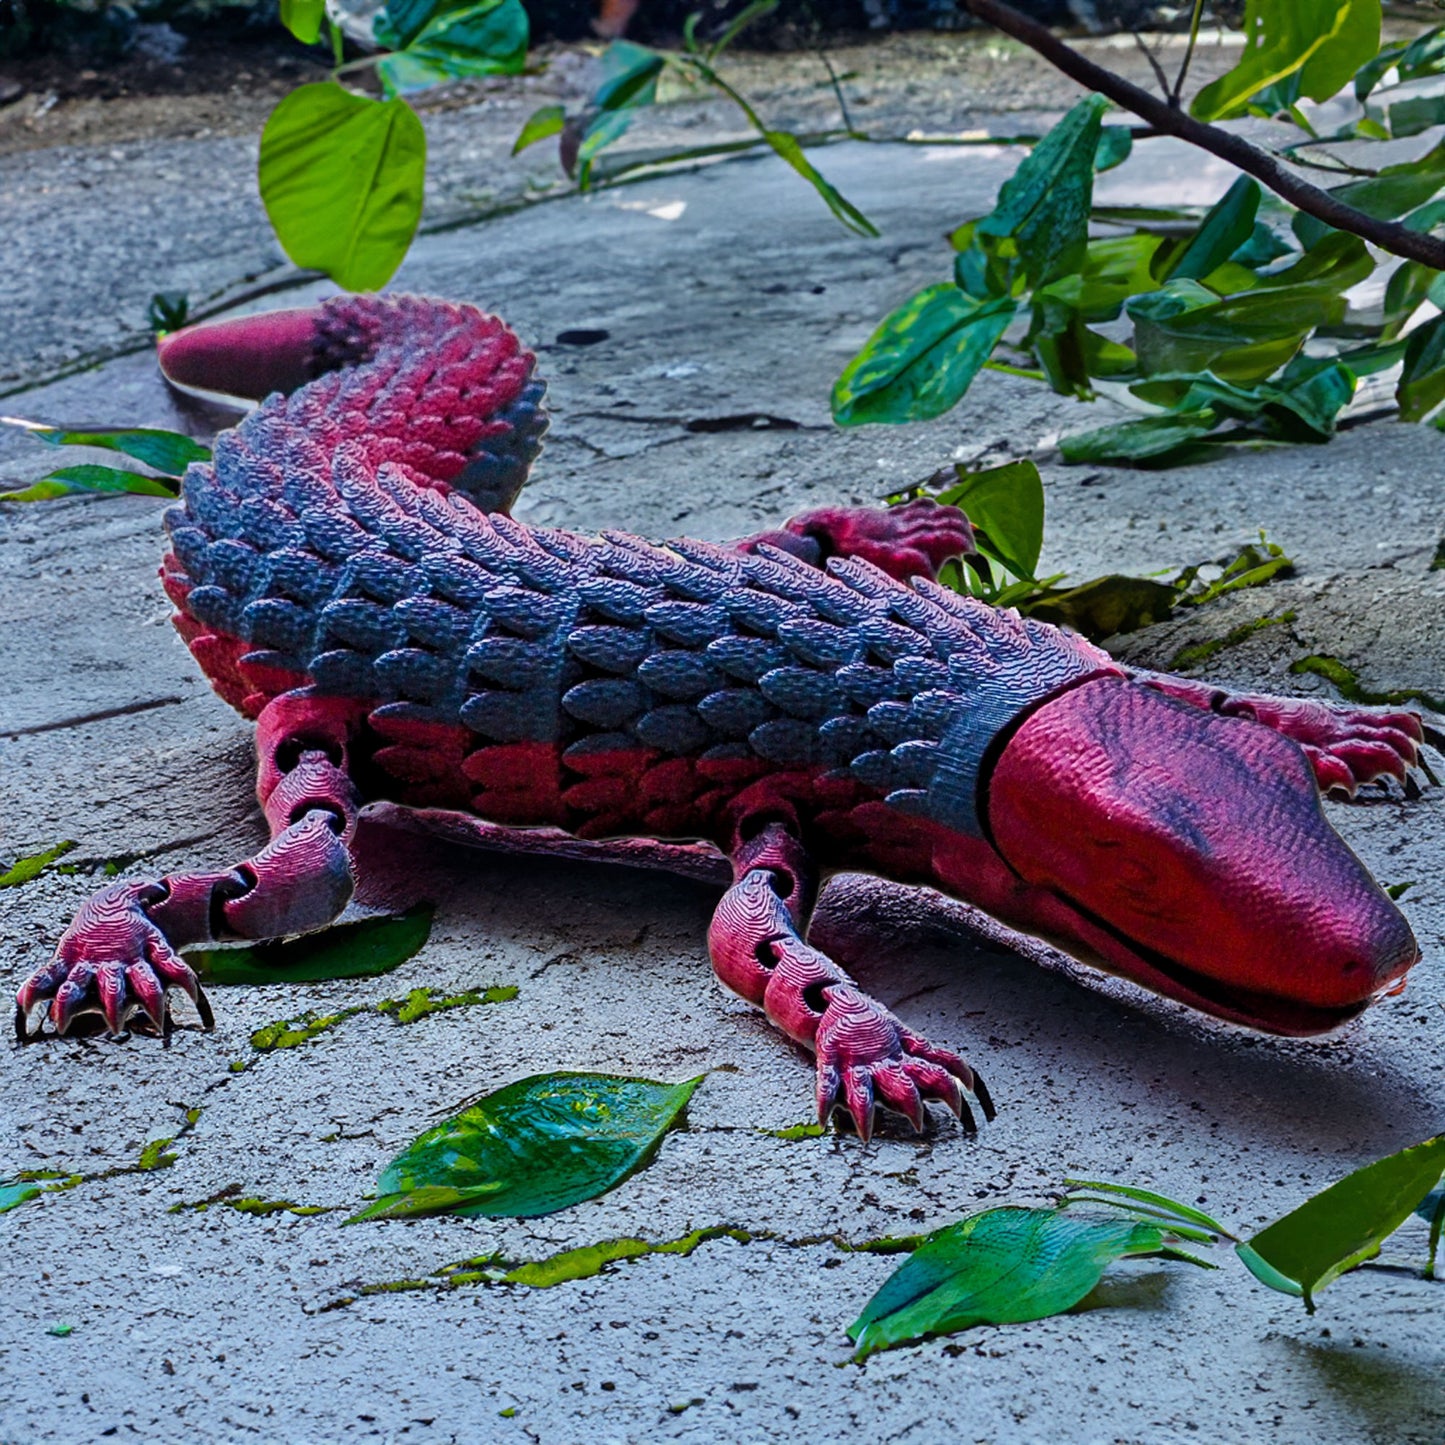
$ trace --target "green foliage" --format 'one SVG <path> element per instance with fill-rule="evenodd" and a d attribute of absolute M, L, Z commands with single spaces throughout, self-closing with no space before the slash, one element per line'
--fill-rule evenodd
<path fill-rule="evenodd" d="M 421 8 L 407 0 L 392 0 L 376 19 L 377 34 L 394 33 L 388 19 L 396 12 L 405 12 L 406 44 L 378 60 L 376 69 L 388 97 L 416 93 L 435 85 L 479 76 L 520 73 L 525 67 L 529 36 L 528 18 L 520 0 L 481 0 L 473 4 L 437 3 Z M 427 12 L 420 28 L 413 28 L 422 8 Z"/>
<path fill-rule="evenodd" d="M 1317 101 L 1327 100 L 1352 80 L 1361 62 L 1373 58 L 1380 44 L 1381 0 L 1247 0 L 1244 24 L 1246 48 L 1237 66 L 1199 92 L 1190 109 L 1198 119 L 1212 121 L 1243 113 L 1255 94 L 1293 78 L 1296 92 Z"/>
<path fill-rule="evenodd" d="M 993 210 L 954 229 L 954 284 L 930 286 L 886 317 L 834 386 L 836 422 L 903 422 L 934 417 L 961 398 L 984 365 L 1042 377 L 1056 392 L 1088 400 L 1103 392 L 1142 414 L 1065 438 L 1059 448 L 1069 463 L 1158 466 L 1189 459 L 1223 443 L 1327 442 L 1363 376 L 1400 368 L 1396 394 L 1402 419 L 1445 422 L 1445 325 L 1433 311 L 1445 305 L 1445 279 L 1417 261 L 1401 263 L 1264 193 L 1256 180 L 1243 176 L 1210 208 L 1093 206 L 1093 174 L 1120 157 L 1098 97 L 1090 97 L 1040 140 L 1000 192 Z M 1422 231 L 1445 232 L 1445 141 L 1410 160 L 1347 167 L 1320 147 L 1329 140 L 1396 139 L 1445 121 L 1445 99 L 1398 93 L 1409 82 L 1445 73 L 1445 26 L 1380 50 L 1378 0 L 1249 0 L 1245 22 L 1248 44 L 1238 67 L 1200 93 L 1194 111 L 1208 117 L 1246 113 L 1287 119 L 1306 137 L 1281 149 L 1284 159 L 1334 170 L 1334 196 L 1367 215 Z M 1330 97 L 1352 79 L 1370 114 L 1329 136 L 1316 135 L 1300 103 Z M 1017 308 L 990 337 L 981 307 Z M 1382 299 L 1356 289 L 1383 266 L 1389 267 Z"/>
<path fill-rule="evenodd" d="M 191 950 L 184 956 L 192 968 L 210 985 L 250 985 L 279 982 L 304 983 L 376 976 L 391 971 L 418 953 L 429 937 L 434 910 L 424 904 L 404 914 L 333 927 L 290 941 L 273 941 L 252 945 Z"/>
<path fill-rule="evenodd" d="M 37 853 L 20 857 L 4 871 L 0 873 L 0 889 L 19 886 L 30 882 L 76 846 L 73 840 L 65 840 Z"/>
<path fill-rule="evenodd" d="M 855 1358 L 931 1335 L 958 1331 L 979 1324 L 1005 1324 L 1045 1318 L 1073 1307 L 1096 1286 L 1109 1264 L 1128 1257 L 1154 1256 L 1200 1262 L 1172 1244 L 1178 1231 L 1152 1223 L 1090 1217 L 1062 1209 L 1004 1207 L 987 1209 L 928 1235 L 923 1244 L 891 1275 L 847 1331 L 856 1346 Z"/>
<path fill-rule="evenodd" d="M 600 82 L 580 113 L 569 117 L 560 106 L 546 105 L 530 115 L 513 146 L 513 154 L 554 135 L 559 136 L 559 156 L 565 172 L 585 191 L 596 182 L 596 165 L 602 152 L 622 138 L 639 112 L 657 103 L 660 79 L 669 71 L 684 85 L 711 89 L 736 105 L 757 135 L 757 144 L 764 144 L 811 185 L 839 222 L 860 235 L 877 236 L 874 224 L 808 161 L 798 135 L 769 126 L 747 99 L 731 86 L 715 69 L 716 60 L 748 25 L 776 9 L 777 0 L 757 0 L 737 14 L 710 45 L 704 46 L 697 39 L 698 15 L 693 15 L 685 29 L 683 54 L 668 54 L 628 41 L 614 41 L 600 57 Z M 652 164 L 685 161 L 706 153 L 706 149 L 682 151 L 648 161 Z"/>
<path fill-rule="evenodd" d="M 325 0 L 280 0 L 280 20 L 284 27 L 297 39 L 306 44 L 314 44 L 319 40 L 321 26 L 325 16 Z"/>
<path fill-rule="evenodd" d="M 323 271 L 344 288 L 360 290 L 382 287 L 400 265 L 420 221 L 426 156 L 425 134 L 415 113 L 401 98 L 380 101 L 350 92 L 330 81 L 304 85 L 283 98 L 269 117 L 260 142 L 259 181 L 262 199 L 282 247 L 297 265 Z"/>
<path fill-rule="evenodd" d="M 210 450 L 186 436 L 159 429 L 69 429 L 14 417 L 0 417 L 0 422 L 21 428 L 36 440 L 51 446 L 82 446 L 114 451 L 138 460 L 162 475 L 148 475 L 120 468 L 91 464 L 76 464 L 58 468 L 23 489 L 0 493 L 0 501 L 24 502 L 42 500 L 80 492 L 100 492 L 169 497 L 176 497 L 182 473 L 191 462 L 209 460 Z"/>
<path fill-rule="evenodd" d="M 1382 1241 L 1414 1213 L 1430 1225 L 1429 1256 L 1421 1273 L 1431 1279 L 1445 1218 L 1445 1137 L 1441 1135 L 1357 1170 L 1244 1241 L 1205 1212 L 1150 1189 L 1107 1181 L 1070 1179 L 1062 1203 L 1055 1208 L 996 1207 L 980 1211 L 925 1237 L 912 1256 L 889 1277 L 848 1330 L 859 1360 L 874 1351 L 977 1325 L 1023 1322 L 1061 1313 L 1083 1300 L 1110 1264 L 1127 1257 L 1156 1256 L 1216 1269 L 1216 1265 L 1181 1248 L 1181 1240 L 1208 1246 L 1227 1240 L 1255 1278 L 1272 1289 L 1301 1298 L 1313 1314 L 1315 1294 L 1341 1275 L 1378 1255 Z M 1111 1218 L 1094 1213 L 1103 1205 L 1119 1212 Z"/>
<path fill-rule="evenodd" d="M 1275 1289 L 1302 1297 L 1309 1312 L 1315 1312 L 1314 1295 L 1342 1274 L 1378 1254 L 1383 1240 L 1420 1207 L 1445 1170 L 1445 1135 L 1440 1135 L 1355 1171 L 1237 1246 L 1238 1255 L 1257 1279 Z"/>
<path fill-rule="evenodd" d="M 974 472 L 958 463 L 887 499 L 894 505 L 924 494 L 941 504 L 959 506 L 968 516 L 980 555 L 946 563 L 938 579 L 945 585 L 1055 625 L 1066 626 L 1096 641 L 1165 620 L 1179 607 L 1200 605 L 1230 591 L 1264 584 L 1292 567 L 1291 559 L 1261 532 L 1259 544 L 1248 544 L 1207 584 L 1200 580 L 1201 565 L 1189 566 L 1170 582 L 1114 574 L 1063 587 L 1064 573 L 1041 579 L 1034 577 L 1042 546 L 1045 512 L 1043 484 L 1035 463 L 1025 460 Z M 989 561 L 999 564 L 1004 574 L 996 579 Z"/>
<path fill-rule="evenodd" d="M 551 1213 L 605 1193 L 643 1164 L 687 1103 L 702 1076 L 676 1085 L 600 1074 L 562 1073 L 525 1078 L 486 1096 L 441 1125 L 422 1134 L 387 1167 L 378 1182 L 378 1199 L 347 1222 L 448 1211 L 473 1216 L 532 1217 Z"/>
<path fill-rule="evenodd" d="M 926 288 L 884 321 L 838 379 L 833 391 L 833 418 L 841 425 L 930 419 L 951 408 L 964 394 L 1014 316 L 1017 304 L 1007 295 L 979 301 L 949 283 Z"/>

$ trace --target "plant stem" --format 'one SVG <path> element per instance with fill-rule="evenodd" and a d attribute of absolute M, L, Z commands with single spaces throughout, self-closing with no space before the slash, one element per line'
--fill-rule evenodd
<path fill-rule="evenodd" d="M 1354 234 L 1388 252 L 1445 271 L 1445 240 L 1369 215 L 1293 174 L 1279 157 L 1256 146 L 1239 135 L 1199 121 L 1115 73 L 1101 67 L 1058 39 L 1049 29 L 999 0 L 964 0 L 971 13 L 1033 49 L 1070 78 L 1139 116 L 1161 133 L 1175 135 L 1215 155 L 1261 181 L 1288 202 L 1332 227 Z"/>
<path fill-rule="evenodd" d="M 1188 42 L 1173 89 L 1169 94 L 1170 105 L 1176 109 L 1180 107 L 1182 92 L 1195 48 L 1202 18 L 1203 0 L 1194 0 Z"/>
<path fill-rule="evenodd" d="M 1164 97 L 1172 103 L 1174 103 L 1167 77 L 1154 53 L 1149 49 L 1142 35 L 1137 31 L 1131 31 L 1132 36 L 1138 48 L 1143 54 L 1149 63 L 1157 79 Z"/>
<path fill-rule="evenodd" d="M 835 97 L 839 106 L 845 131 L 851 136 L 857 135 L 837 74 L 826 52 L 821 49 L 817 52 L 827 70 Z"/>
<path fill-rule="evenodd" d="M 334 66 L 339 69 L 344 64 L 344 38 L 339 25 L 328 16 L 328 23 Z"/>

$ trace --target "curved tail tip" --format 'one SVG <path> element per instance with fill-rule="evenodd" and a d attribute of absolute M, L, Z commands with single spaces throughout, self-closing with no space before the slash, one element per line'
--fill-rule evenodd
<path fill-rule="evenodd" d="M 297 308 L 191 326 L 161 338 L 157 345 L 159 365 L 166 379 L 183 388 L 259 401 L 274 391 L 291 392 L 313 377 L 319 308 Z"/>

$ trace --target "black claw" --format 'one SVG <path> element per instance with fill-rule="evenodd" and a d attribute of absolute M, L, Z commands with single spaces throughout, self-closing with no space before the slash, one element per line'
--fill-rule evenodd
<path fill-rule="evenodd" d="M 38 1035 L 31 1035 L 28 1029 L 28 1011 L 17 1002 L 14 1013 L 14 1024 L 17 1043 L 26 1044 L 32 1042 Z"/>
<path fill-rule="evenodd" d="M 966 1134 L 973 1135 L 978 1132 L 978 1126 L 972 1111 L 966 1099 L 960 1095 L 960 1108 L 958 1118 L 961 1127 Z"/>
<path fill-rule="evenodd" d="M 975 1073 L 972 1091 L 982 1110 L 986 1121 L 992 1122 L 996 1116 L 996 1110 L 987 1087 L 981 1076 Z"/>
<path fill-rule="evenodd" d="M 201 1021 L 203 1029 L 211 1032 L 215 1027 L 215 1019 L 213 1011 L 206 994 L 201 985 L 197 981 L 194 999 Z"/>

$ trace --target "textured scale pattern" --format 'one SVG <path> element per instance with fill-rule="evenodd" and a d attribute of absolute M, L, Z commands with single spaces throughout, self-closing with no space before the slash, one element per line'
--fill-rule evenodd
<path fill-rule="evenodd" d="M 454 486 L 489 429 L 464 409 L 508 412 L 533 384 L 524 365 L 496 367 L 515 340 L 476 312 L 439 326 L 432 311 L 401 309 L 403 324 L 431 327 L 424 345 L 376 346 L 373 327 L 353 325 L 328 353 L 344 361 L 373 349 L 368 366 L 322 377 L 288 398 L 275 397 L 218 442 L 213 463 L 194 467 L 167 522 L 172 548 L 165 575 L 186 639 L 224 697 L 254 717 L 274 695 L 300 687 L 367 701 L 380 766 L 400 800 L 464 806 L 496 821 L 558 824 L 585 837 L 631 832 L 719 837 L 747 785 L 782 769 L 800 774 L 796 802 L 812 814 L 851 806 L 866 795 L 925 812 L 940 741 L 997 692 L 1019 706 L 1113 664 L 1088 644 L 925 583 L 907 588 L 863 561 L 834 559 L 825 572 L 771 547 L 749 557 L 696 541 L 659 547 L 618 532 L 595 539 L 487 515 Z M 480 396 L 465 378 L 484 363 L 490 383 Z"/>

